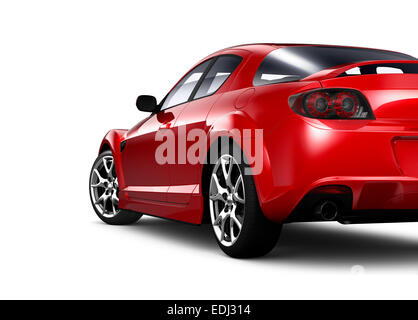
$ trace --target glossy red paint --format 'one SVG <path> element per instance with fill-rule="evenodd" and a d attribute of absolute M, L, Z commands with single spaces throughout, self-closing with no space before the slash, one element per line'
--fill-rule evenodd
<path fill-rule="evenodd" d="M 376 63 L 372 61 L 351 64 L 321 71 L 300 81 L 257 86 L 253 86 L 254 74 L 265 56 L 272 51 L 285 45 L 261 44 L 240 46 L 219 51 L 202 60 L 224 54 L 233 54 L 243 57 L 242 62 L 217 92 L 210 96 L 182 104 L 150 116 L 129 130 L 111 130 L 104 139 L 101 148 L 109 146 L 114 154 L 120 189 L 119 207 L 150 214 L 197 224 L 201 223 L 204 209 L 202 190 L 203 165 L 178 164 L 161 166 L 156 163 L 154 156 L 157 145 L 155 134 L 158 130 L 171 129 L 179 136 L 187 126 L 187 131 L 196 128 L 202 129 L 210 135 L 231 136 L 232 129 L 264 129 L 263 159 L 263 171 L 254 177 L 259 200 L 263 213 L 268 219 L 280 223 L 284 221 L 307 194 L 315 188 L 330 186 L 344 186 L 350 189 L 353 197 L 352 209 L 418 209 L 418 74 L 375 74 L 344 77 L 337 77 L 343 72 L 354 67 Z M 340 88 L 357 90 L 363 94 L 372 108 L 375 119 L 365 120 L 336 120 L 307 118 L 292 112 L 288 102 L 289 97 L 299 93 L 322 88 Z M 126 149 L 120 154 L 120 141 L 127 141 Z M 192 144 L 192 142 L 180 139 L 178 143 Z M 386 61 L 393 64 L 400 61 Z"/>

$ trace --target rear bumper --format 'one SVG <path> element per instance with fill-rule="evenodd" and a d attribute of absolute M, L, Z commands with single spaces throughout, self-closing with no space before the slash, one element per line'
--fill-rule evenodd
<path fill-rule="evenodd" d="M 266 217 L 275 222 L 283 222 L 310 191 L 318 187 L 330 185 L 340 185 L 349 187 L 352 192 L 351 210 L 361 210 L 418 209 L 418 128 L 418 123 L 411 124 L 398 121 L 377 121 L 323 120 L 307 119 L 296 115 L 264 138 L 263 173 L 254 177 L 261 207 Z"/>

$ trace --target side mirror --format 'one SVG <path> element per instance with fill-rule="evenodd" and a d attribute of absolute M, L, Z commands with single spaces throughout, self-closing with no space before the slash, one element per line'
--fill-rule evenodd
<path fill-rule="evenodd" d="M 138 96 L 136 103 L 137 108 L 141 111 L 148 112 L 153 112 L 157 111 L 158 107 L 156 98 L 154 96 L 146 95 L 142 95 Z"/>

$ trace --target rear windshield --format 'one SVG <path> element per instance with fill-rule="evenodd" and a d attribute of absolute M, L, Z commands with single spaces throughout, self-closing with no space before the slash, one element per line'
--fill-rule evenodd
<path fill-rule="evenodd" d="M 296 46 L 294 47 L 284 47 L 273 51 L 266 56 L 257 71 L 253 82 L 255 86 L 282 82 L 297 81 L 320 71 L 331 68 L 335 66 L 351 63 L 376 60 L 417 60 L 413 57 L 405 54 L 387 51 L 370 49 L 341 47 L 319 46 Z"/>

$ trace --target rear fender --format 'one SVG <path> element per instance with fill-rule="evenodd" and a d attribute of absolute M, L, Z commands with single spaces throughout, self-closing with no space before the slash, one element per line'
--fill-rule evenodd
<path fill-rule="evenodd" d="M 260 129 L 254 121 L 250 118 L 242 111 L 236 111 L 228 114 L 224 116 L 219 119 L 213 124 L 209 130 L 208 139 L 208 146 L 212 145 L 214 141 L 222 137 L 228 137 L 232 139 L 242 150 L 246 158 L 250 159 L 254 152 L 254 147 L 247 143 L 244 143 L 245 140 L 250 139 L 254 139 L 255 136 L 254 133 L 256 129 Z"/>
<path fill-rule="evenodd" d="M 242 111 L 234 111 L 222 117 L 215 122 L 210 129 L 208 136 L 210 140 L 207 146 L 211 146 L 210 141 L 214 141 L 218 138 L 226 136 L 230 138 L 239 146 L 240 146 L 246 159 L 251 159 L 254 155 L 255 148 L 254 143 L 247 143 L 244 141 L 249 139 L 254 140 L 255 138 L 254 133 L 256 129 L 261 129 L 254 120 L 253 120 Z M 252 173 L 261 207 L 263 209 L 264 200 L 270 192 L 268 186 L 273 186 L 273 177 L 271 172 L 270 159 L 264 143 L 264 136 L 260 148 L 262 155 L 261 171 L 259 168 L 255 168 L 258 164 L 250 164 L 249 168 Z M 243 129 L 249 129 L 251 133 L 251 137 L 244 138 Z M 259 174 L 254 174 L 257 170 Z M 210 149 L 209 147 L 208 154 Z"/>

